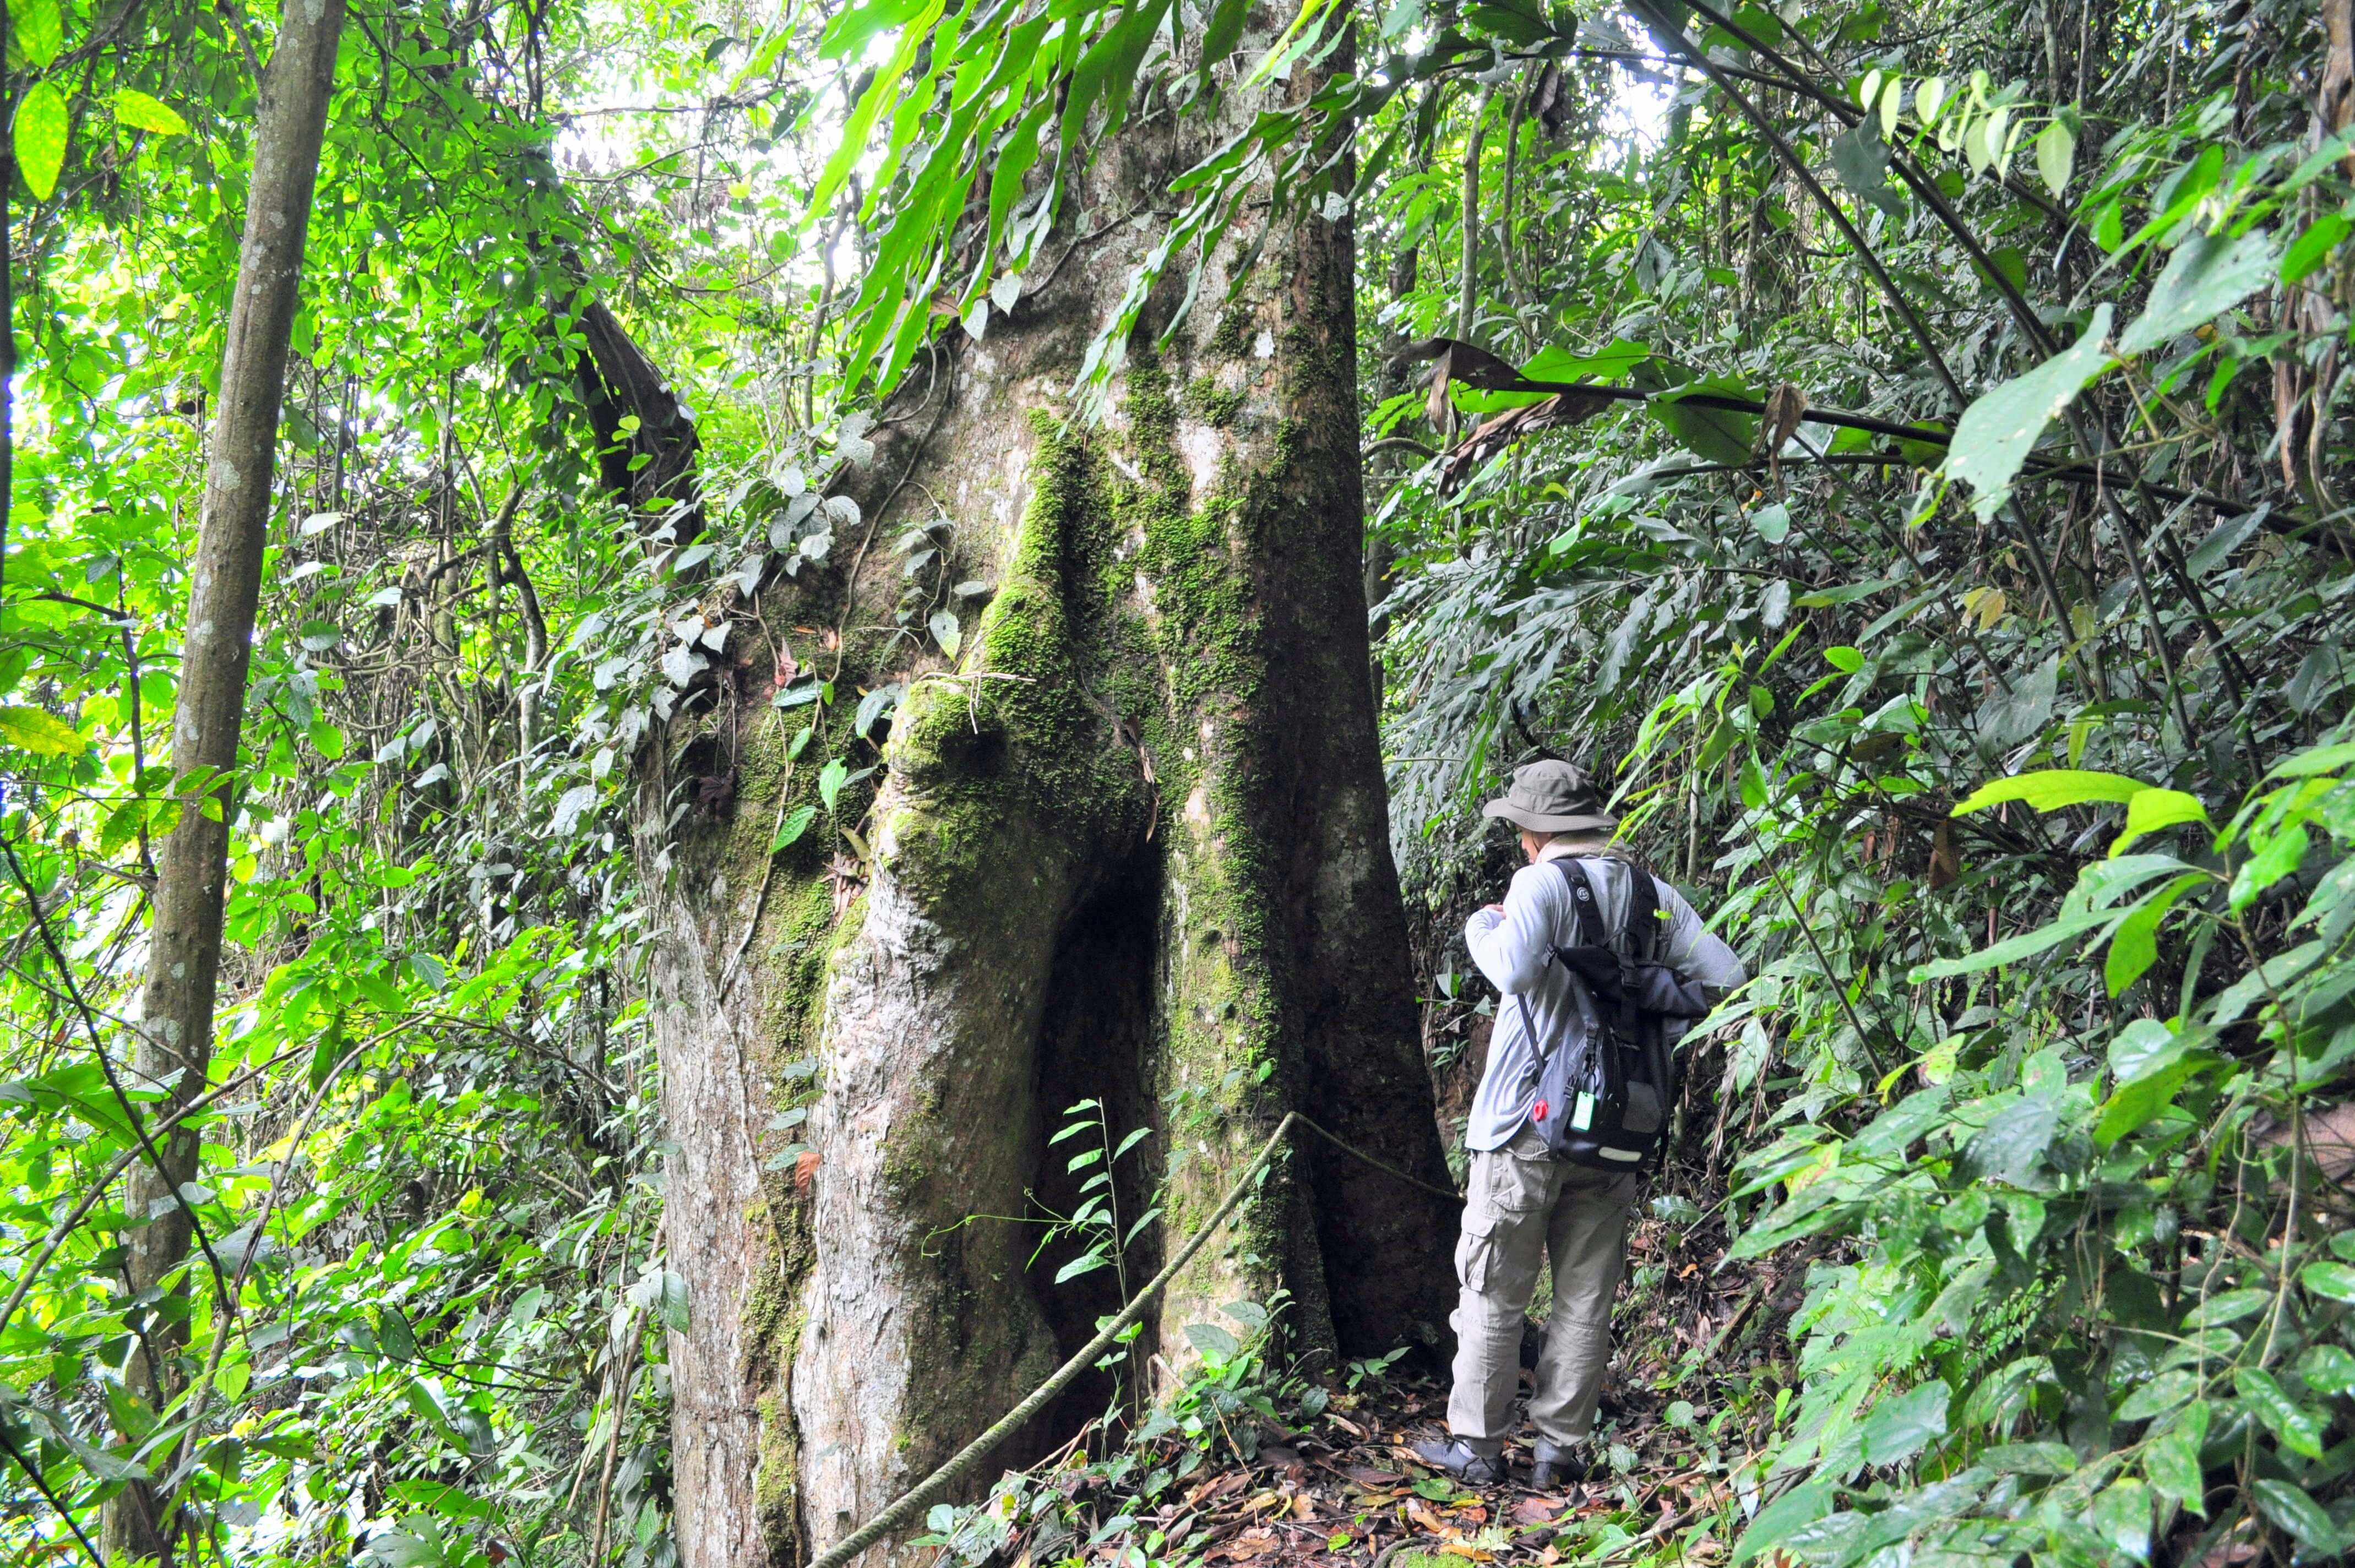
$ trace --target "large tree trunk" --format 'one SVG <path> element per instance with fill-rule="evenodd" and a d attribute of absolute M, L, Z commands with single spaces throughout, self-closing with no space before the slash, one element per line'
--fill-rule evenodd
<path fill-rule="evenodd" d="M 1155 357 L 1147 321 L 1096 430 L 1067 427 L 1068 394 L 1089 338 L 1120 296 L 1145 236 L 1083 247 L 981 343 L 943 344 L 868 475 L 873 539 L 943 514 L 955 527 L 952 576 L 996 585 L 959 659 L 877 660 L 855 619 L 839 689 L 908 680 L 855 868 L 812 835 L 767 866 L 766 846 L 786 802 L 808 798 L 817 753 L 789 764 L 785 739 L 802 721 L 762 703 L 777 649 L 747 632 L 741 682 L 672 741 L 646 784 L 647 821 L 658 824 L 687 773 L 735 774 L 645 853 L 661 869 L 655 1014 L 671 1139 L 666 1244 L 690 1285 L 691 1328 L 672 1341 L 677 1520 L 687 1568 L 795 1562 L 848 1532 L 1014 1403 L 1119 1304 L 1111 1270 L 1051 1285 L 1060 1252 L 1027 1269 L 1036 1231 L 999 1219 L 1073 1206 L 1072 1145 L 1047 1146 L 1074 1102 L 1101 1101 L 1114 1129 L 1156 1135 L 1123 1166 L 1122 1213 L 1137 1216 L 1166 1181 L 1166 1217 L 1131 1255 L 1131 1282 L 1195 1229 L 1289 1108 L 1431 1183 L 1445 1177 L 1415 1024 L 1368 672 L 1349 226 L 1309 215 L 1223 246 L 1200 296 L 1220 301 L 1231 265 L 1251 267 L 1233 300 Z M 1276 1307 L 1290 1348 L 1327 1355 L 1439 1341 L 1453 1293 L 1451 1205 L 1304 1139 L 1228 1234 L 1179 1277 L 1146 1337 L 1170 1367 L 1198 1360 L 1184 1330 L 1240 1301 Z M 1093 200 L 1122 211 L 1186 165 L 1163 119 L 1106 151 Z M 899 558 L 871 549 L 848 603 L 888 626 Z M 835 623 L 838 606 L 771 589 L 766 626 Z M 780 1164 L 775 1152 L 800 1136 L 813 1154 Z M 771 1125 L 806 1104 L 807 1126 Z"/>
<path fill-rule="evenodd" d="M 136 1061 L 143 1079 L 172 1085 L 159 1114 L 176 1109 L 206 1090 L 222 932 L 229 821 L 233 813 L 242 712 L 273 485 L 275 446 L 314 192 L 345 8 L 342 0 L 302 0 L 283 6 L 272 59 L 261 83 L 252 171 L 206 476 L 174 723 L 172 762 L 176 771 L 213 770 L 202 793 L 189 796 L 160 857 Z M 150 1221 L 131 1231 L 127 1273 L 134 1295 L 163 1282 L 188 1259 L 192 1217 L 179 1192 L 194 1175 L 202 1134 L 185 1124 L 165 1136 L 160 1168 L 140 1168 L 129 1186 L 128 1213 Z M 152 1555 L 169 1564 L 173 1533 L 150 1487 L 133 1485 L 106 1506 L 101 1534 L 110 1563 Z M 152 1313 L 124 1374 L 133 1390 L 152 1402 L 178 1384 L 173 1362 L 185 1336 L 185 1314 Z"/>

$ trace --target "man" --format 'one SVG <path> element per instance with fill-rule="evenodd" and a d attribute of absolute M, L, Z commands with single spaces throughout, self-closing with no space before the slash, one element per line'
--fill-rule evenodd
<path fill-rule="evenodd" d="M 1416 1445 L 1423 1457 L 1474 1485 L 1502 1481 L 1525 1318 L 1543 1253 L 1551 1256 L 1554 1298 L 1529 1412 L 1538 1435 L 1531 1483 L 1540 1490 L 1586 1478 L 1585 1456 L 1610 1348 L 1609 1316 L 1624 1264 L 1627 1220 L 1641 1179 L 1637 1171 L 1596 1169 L 1552 1158 L 1532 1120 L 1540 1057 L 1561 1038 L 1578 1009 L 1589 1022 L 1598 1017 L 1591 983 L 1555 956 L 1581 945 L 1571 880 L 1553 861 L 1578 856 L 1605 933 L 1623 932 L 1637 868 L 1606 857 L 1617 824 L 1579 766 L 1545 760 L 1518 768 L 1507 796 L 1486 805 L 1483 814 L 1516 824 L 1529 865 L 1515 873 L 1505 901 L 1472 914 L 1465 940 L 1477 966 L 1504 997 L 1469 1120 L 1470 1179 L 1456 1258 L 1462 1294 L 1452 1321 L 1458 1337 L 1446 1439 Z M 1665 926 L 1657 957 L 1711 1004 L 1746 978 L 1742 963 L 1670 886 L 1657 883 L 1657 912 Z"/>

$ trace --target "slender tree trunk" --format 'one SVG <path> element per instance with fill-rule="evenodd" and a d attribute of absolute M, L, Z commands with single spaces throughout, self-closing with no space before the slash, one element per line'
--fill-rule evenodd
<path fill-rule="evenodd" d="M 1484 86 L 1475 98 L 1463 161 L 1460 212 L 1461 251 L 1456 338 L 1472 343 L 1478 318 L 1478 264 L 1481 214 L 1481 166 L 1485 144 L 1486 123 L 1494 89 Z"/>
<path fill-rule="evenodd" d="M 643 851 L 658 906 L 654 987 L 669 1137 L 667 1254 L 689 1280 L 690 1328 L 672 1341 L 676 1510 L 686 1568 L 792 1563 L 846 1534 L 1012 1405 L 1120 1303 L 1112 1269 L 1054 1284 L 1069 1245 L 1030 1264 L 1037 1229 L 1005 1219 L 1075 1207 L 1074 1143 L 1049 1144 L 1076 1102 L 1098 1101 L 1114 1129 L 1151 1135 L 1117 1169 L 1123 1216 L 1165 1205 L 1128 1256 L 1135 1281 L 1196 1228 L 1289 1108 L 1432 1184 L 1446 1180 L 1416 1025 L 1368 671 L 1350 222 L 1305 212 L 1221 245 L 1200 285 L 1205 310 L 1155 355 L 1177 288 L 1152 304 L 1096 429 L 1067 424 L 1072 376 L 1148 239 L 1126 224 L 1060 262 L 1048 289 L 922 368 L 865 480 L 858 581 L 771 586 L 766 625 L 847 625 L 841 653 L 797 641 L 794 659 L 834 667 L 843 705 L 887 679 L 908 683 L 855 844 L 819 827 L 771 861 L 774 825 L 805 801 L 826 750 L 869 761 L 838 719 L 795 761 L 787 745 L 808 714 L 764 702 L 782 650 L 743 626 L 736 677 L 656 753 L 645 781 Z M 1188 1327 L 1211 1323 L 1246 1339 L 1256 1309 L 1276 1311 L 1280 1345 L 1333 1371 L 1336 1354 L 1441 1343 L 1453 1291 L 1453 1206 L 1310 1140 L 1271 1174 L 1241 1221 L 1178 1278 L 1144 1339 L 1167 1367 L 1199 1363 Z M 958 650 L 885 657 L 904 576 L 888 540 L 937 520 L 954 525 L 943 579 L 993 586 Z M 1158 190 L 1229 126 L 1174 127 L 1166 115 L 1108 147 L 1068 233 L 1086 233 Z M 1110 1385 L 1085 1386 L 1002 1459 L 1018 1464 L 1103 1408 Z M 733 770 L 726 807 L 664 827 L 686 774 Z"/>
<path fill-rule="evenodd" d="M 282 12 L 274 53 L 261 80 L 249 200 L 211 439 L 174 722 L 173 763 L 180 774 L 210 769 L 201 791 L 190 794 L 160 856 L 136 1065 L 145 1081 L 168 1083 L 167 1111 L 206 1088 L 221 940 L 229 823 L 234 813 L 240 733 L 273 485 L 276 442 L 309 219 L 345 8 L 342 0 L 290 0 Z M 142 1168 L 130 1186 L 131 1236 L 127 1268 L 134 1295 L 162 1283 L 188 1259 L 192 1215 L 179 1193 L 194 1174 L 201 1133 L 184 1125 L 165 1136 L 161 1170 Z M 139 1485 L 122 1493 L 105 1510 L 104 1544 L 110 1562 L 153 1554 L 169 1563 L 172 1533 L 152 1489 Z M 185 1338 L 185 1317 L 151 1313 L 144 1335 L 149 1354 L 132 1357 L 126 1377 L 144 1398 L 167 1395 L 180 1377 L 172 1359 Z"/>

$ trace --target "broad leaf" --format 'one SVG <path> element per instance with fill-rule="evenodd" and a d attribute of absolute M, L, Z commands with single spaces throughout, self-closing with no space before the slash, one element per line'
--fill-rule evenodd
<path fill-rule="evenodd" d="M 2253 1488 L 2259 1508 L 2268 1519 L 2318 1553 L 2334 1554 L 2340 1551 L 2343 1539 L 2328 1512 L 2303 1488 L 2288 1480 L 2268 1477 L 2256 1480 Z"/>
<path fill-rule="evenodd" d="M 2010 801 L 2021 801 L 2041 813 L 2089 802 L 2126 802 L 2152 786 L 2120 774 L 2080 770 L 2047 770 L 1999 779 L 1980 787 L 1954 808 L 1953 815 L 1962 816 Z"/>
<path fill-rule="evenodd" d="M 46 200 L 54 193 L 62 167 L 68 142 L 69 119 L 67 102 L 56 86 L 44 80 L 29 89 L 19 104 L 15 121 L 15 150 L 19 170 L 28 189 L 39 200 Z"/>
<path fill-rule="evenodd" d="M 1866 1418 L 1861 1430 L 1862 1453 L 1866 1462 L 1878 1466 L 1896 1464 L 1910 1458 L 1947 1430 L 1947 1413 L 1953 1392 L 1944 1381 L 1934 1379 L 1896 1397 L 1882 1396 Z"/>
<path fill-rule="evenodd" d="M 2082 389 L 2113 363 L 2105 344 L 2111 325 L 2111 306 L 2100 305 L 2075 343 L 2031 370 L 1985 393 L 1966 410 L 1955 430 L 1945 464 L 1947 477 L 1966 483 L 1975 490 L 1974 510 L 1982 522 L 1990 519 L 2008 496 L 2013 482 L 2046 426 L 2068 408 Z"/>
<path fill-rule="evenodd" d="M 80 755 L 87 744 L 80 732 L 41 709 L 21 706 L 0 707 L 0 742 L 39 755 Z"/>
<path fill-rule="evenodd" d="M 2156 348 L 2202 325 L 2274 280 L 2276 265 L 2272 235 L 2260 228 L 2236 239 L 2199 233 L 2180 245 L 2154 285 L 2145 313 L 2120 336 L 2118 352 L 2134 356 Z"/>
<path fill-rule="evenodd" d="M 1655 395 L 1646 405 L 1652 414 L 1681 444 L 1709 462 L 1734 464 L 1748 463 L 1757 438 L 1758 421 L 1755 415 L 1692 404 L 1684 400 L 1703 394 L 1756 401 L 1759 394 L 1742 383 L 1724 378 L 1708 378 Z"/>
<path fill-rule="evenodd" d="M 117 91 L 114 99 L 114 111 L 119 123 L 130 128 L 165 136 L 185 135 L 189 131 L 186 121 L 167 104 L 145 93 L 128 89 Z"/>
<path fill-rule="evenodd" d="M 63 48 L 62 19 L 59 0 L 19 0 L 10 7 L 16 40 L 28 63 L 37 68 L 48 68 Z"/>

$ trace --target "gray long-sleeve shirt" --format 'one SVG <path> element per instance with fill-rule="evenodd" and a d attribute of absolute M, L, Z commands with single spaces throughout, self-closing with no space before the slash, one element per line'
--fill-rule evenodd
<path fill-rule="evenodd" d="M 1515 873 L 1501 911 L 1484 907 L 1468 919 L 1465 936 L 1476 965 L 1502 995 L 1485 1072 L 1470 1112 L 1465 1145 L 1474 1151 L 1490 1151 L 1508 1144 L 1531 1113 L 1539 1059 L 1524 1024 L 1523 997 L 1542 1041 L 1556 1041 L 1572 1008 L 1591 1029 L 1600 1022 L 1596 1004 L 1584 980 L 1552 960 L 1552 948 L 1577 945 L 1577 925 L 1567 878 L 1549 862 L 1571 854 L 1569 847 L 1549 845 L 1537 862 Z M 1745 968 L 1728 944 L 1704 929 L 1700 918 L 1673 888 L 1661 880 L 1659 907 L 1668 928 L 1659 961 L 1721 995 L 1746 980 Z M 1626 913 L 1634 868 L 1616 858 L 1581 856 L 1607 931 L 1618 931 Z"/>

